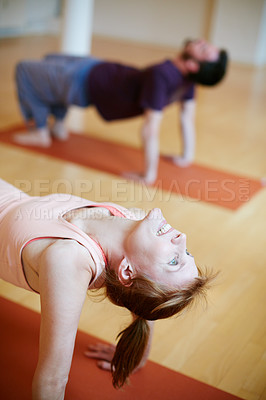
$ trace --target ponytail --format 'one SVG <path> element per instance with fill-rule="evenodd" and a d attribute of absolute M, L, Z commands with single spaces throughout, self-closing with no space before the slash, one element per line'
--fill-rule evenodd
<path fill-rule="evenodd" d="M 205 293 L 211 281 L 218 275 L 206 271 L 205 276 L 199 269 L 199 276 L 189 284 L 183 288 L 177 289 L 170 289 L 155 282 L 143 275 L 134 277 L 130 288 L 122 285 L 115 271 L 107 269 L 105 279 L 106 294 L 110 301 L 116 305 L 125 307 L 137 317 L 129 326 L 118 335 L 119 340 L 111 365 L 113 380 L 113 384 L 115 388 L 121 388 L 126 381 L 128 377 L 141 362 L 143 356 L 148 343 L 150 332 L 148 321 L 156 320 L 170 317 L 179 313 L 192 304 L 200 294 L 205 298 Z"/>
<path fill-rule="evenodd" d="M 116 388 L 121 388 L 124 384 L 126 382 L 127 378 L 141 362 L 143 356 L 148 342 L 150 331 L 149 325 L 146 320 L 142 319 L 141 317 L 137 317 L 127 328 L 120 332 L 117 338 L 119 339 L 114 356 L 111 363 L 111 367 L 113 380 L 113 386 Z"/>

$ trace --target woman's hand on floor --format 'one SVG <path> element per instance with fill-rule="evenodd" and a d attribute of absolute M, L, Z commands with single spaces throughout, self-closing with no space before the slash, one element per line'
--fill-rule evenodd
<path fill-rule="evenodd" d="M 185 168 L 191 165 L 193 160 L 189 158 L 183 156 L 169 155 L 164 155 L 162 156 L 164 160 L 169 161 L 182 168 Z"/>
<path fill-rule="evenodd" d="M 87 350 L 84 353 L 86 357 L 91 358 L 98 360 L 99 360 L 97 363 L 98 367 L 104 370 L 111 371 L 111 362 L 115 352 L 116 347 L 115 345 L 100 343 L 96 343 L 98 344 L 93 344 L 88 346 Z"/>

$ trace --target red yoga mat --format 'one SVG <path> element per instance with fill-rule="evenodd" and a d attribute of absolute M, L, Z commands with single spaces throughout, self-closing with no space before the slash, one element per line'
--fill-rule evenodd
<path fill-rule="evenodd" d="M 179 168 L 160 156 L 158 176 L 157 180 L 153 186 L 171 193 L 177 193 L 197 201 L 202 201 L 214 204 L 231 210 L 235 210 L 248 201 L 263 187 L 259 179 L 258 180 L 214 169 L 200 165 L 194 164 L 186 168 Z M 95 138 L 82 134 L 70 134 L 69 139 L 65 142 L 53 141 L 52 147 L 46 148 L 42 148 L 31 146 L 21 146 L 15 143 L 12 139 L 12 134 L 26 129 L 20 125 L 0 132 L 0 142 L 6 143 L 32 151 L 91 168 L 114 174 L 120 176 L 125 171 L 143 171 L 143 154 L 141 150 L 132 147 Z"/>
<path fill-rule="evenodd" d="M 148 360 L 146 367 L 130 377 L 130 383 L 121 390 L 116 390 L 112 387 L 110 372 L 100 370 L 96 365 L 96 362 L 85 357 L 83 353 L 88 344 L 101 341 L 96 338 L 78 331 L 71 370 L 65 398 L 67 400 L 187 400 L 235 400 L 239 398 L 176 372 Z M 0 335 L 0 399 L 5 400 L 31 400 L 31 383 L 38 357 L 38 339 L 40 320 L 41 315 L 15 303 L 0 297 L 0 324 L 1 328 Z"/>

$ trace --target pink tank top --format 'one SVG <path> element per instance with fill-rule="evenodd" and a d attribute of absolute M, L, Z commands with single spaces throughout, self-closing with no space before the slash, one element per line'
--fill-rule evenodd
<path fill-rule="evenodd" d="M 112 215 L 118 216 L 124 218 L 135 219 L 134 215 L 124 207 L 111 203 L 97 203 L 74 196 L 63 194 L 56 194 L 40 197 L 31 197 L 8 185 L 15 190 L 3 199 L 0 189 L 0 278 L 13 284 L 28 290 L 32 290 L 29 286 L 25 278 L 21 258 L 22 251 L 25 246 L 32 241 L 42 238 L 56 238 L 71 239 L 75 240 L 89 251 L 95 263 L 95 272 L 90 285 L 91 287 L 106 264 L 106 258 L 100 246 L 90 237 L 84 232 L 76 226 L 70 223 L 63 218 L 64 214 L 75 209 L 87 207 L 103 207 L 109 210 Z"/>

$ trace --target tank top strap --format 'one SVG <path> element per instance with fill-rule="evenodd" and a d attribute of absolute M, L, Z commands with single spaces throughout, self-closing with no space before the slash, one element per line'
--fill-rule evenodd
<path fill-rule="evenodd" d="M 95 207 L 100 207 L 108 209 L 113 216 L 135 220 L 137 219 L 133 212 L 128 209 L 124 207 L 114 203 L 105 202 L 103 203 L 96 203 L 92 206 Z"/>

